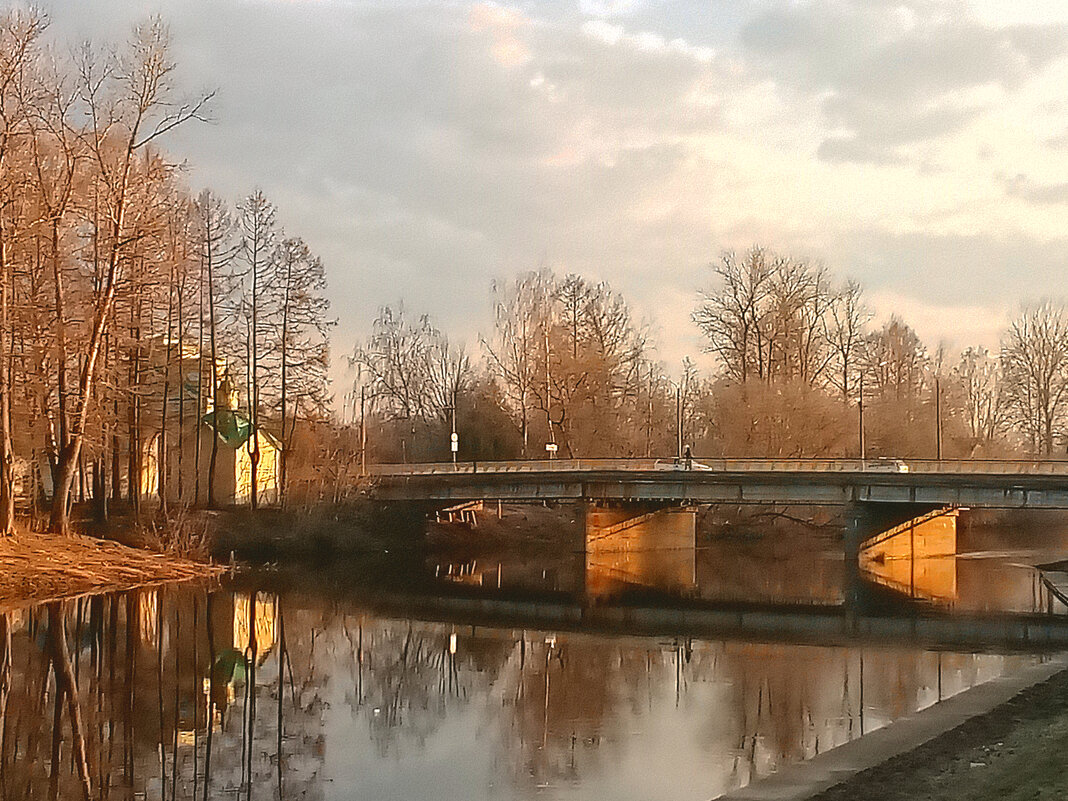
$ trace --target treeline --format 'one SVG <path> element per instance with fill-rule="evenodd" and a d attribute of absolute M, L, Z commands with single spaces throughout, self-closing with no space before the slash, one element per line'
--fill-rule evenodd
<path fill-rule="evenodd" d="M 181 437 L 198 436 L 201 415 L 224 404 L 219 385 L 235 387 L 251 424 L 253 463 L 260 430 L 271 430 L 282 443 L 283 471 L 299 420 L 322 419 L 327 403 L 327 326 L 323 266 L 300 239 L 283 234 L 270 201 L 257 191 L 232 209 L 209 191 L 191 194 L 180 169 L 157 145 L 173 128 L 203 119 L 212 96 L 183 100 L 178 95 L 165 25 L 156 19 L 138 27 L 124 45 L 101 52 L 85 44 L 69 57 L 46 41 L 47 18 L 39 12 L 15 9 L 0 13 L 0 532 L 12 531 L 16 496 L 49 501 L 51 530 L 66 531 L 72 499 L 92 496 L 102 508 L 119 498 L 137 508 L 142 493 L 155 492 L 166 504 L 169 480 L 180 482 L 176 493 L 183 503 L 209 503 L 211 480 L 181 487 L 183 471 L 168 477 L 168 448 L 184 453 Z M 157 486 L 143 487 L 145 461 L 158 462 Z M 195 459 L 215 459 L 197 447 Z"/>
<path fill-rule="evenodd" d="M 987 458 L 1056 454 L 1068 436 L 1068 310 L 1050 301 L 1025 308 L 1003 333 L 999 355 L 975 346 L 954 354 L 941 345 L 931 350 L 899 316 L 876 322 L 858 283 L 837 281 L 822 267 L 755 247 L 742 255 L 728 253 L 710 267 L 709 285 L 699 294 L 691 317 L 715 358 L 717 369 L 704 375 L 689 359 L 672 371 L 658 359 L 647 328 L 636 320 L 624 299 L 607 284 L 541 270 L 493 287 L 494 326 L 474 353 L 454 344 L 424 316 L 413 320 L 402 307 L 383 309 L 369 337 L 355 349 L 356 384 L 349 398 L 351 420 L 365 420 L 370 459 L 388 461 L 447 460 L 454 417 L 461 461 L 545 457 L 548 450 L 569 457 L 671 457 L 689 448 L 700 457 L 854 457 L 864 455 L 924 458 Z"/>

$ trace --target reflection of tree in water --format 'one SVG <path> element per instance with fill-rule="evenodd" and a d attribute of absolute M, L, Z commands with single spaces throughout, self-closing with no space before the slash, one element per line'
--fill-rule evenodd
<path fill-rule="evenodd" d="M 411 742 L 420 750 L 452 710 L 482 695 L 495 678 L 512 644 L 508 641 L 463 635 L 445 626 L 406 621 L 359 617 L 341 619 L 339 626 L 347 648 L 353 657 L 349 663 L 353 689 L 345 695 L 355 714 L 366 719 L 371 739 L 380 754 L 398 753 L 403 741 Z"/>
<path fill-rule="evenodd" d="M 649 681 L 660 683 L 675 672 L 662 652 L 611 644 L 580 636 L 524 636 L 513 648 L 501 681 L 501 700 L 507 713 L 500 724 L 508 729 L 501 742 L 511 743 L 516 750 L 506 757 L 514 783 L 537 787 L 578 781 L 585 769 L 597 769 L 597 762 L 607 762 L 620 755 L 610 746 L 620 746 L 623 739 L 618 724 L 620 718 L 639 709 Z"/>
<path fill-rule="evenodd" d="M 204 593 L 142 591 L 123 595 L 103 596 L 0 616 L 0 797 L 14 799 L 98 798 L 203 799 L 274 795 L 282 791 L 311 799 L 319 795 L 314 766 L 321 752 L 307 746 L 320 737 L 321 719 L 298 706 L 296 687 L 283 687 L 279 677 L 280 655 L 286 652 L 283 617 L 275 612 L 273 600 L 261 598 L 239 610 L 266 646 L 265 624 L 278 634 L 264 650 L 232 617 L 217 614 L 211 622 Z M 243 643 L 239 661 L 226 676 L 214 668 L 217 656 Z"/>
<path fill-rule="evenodd" d="M 785 763 L 807 759 L 879 728 L 894 720 L 1017 667 L 1029 658 L 981 654 L 932 653 L 909 649 L 809 647 L 790 645 L 727 644 L 720 646 L 721 651 L 713 672 L 719 681 L 729 681 L 734 690 L 737 714 L 735 771 L 740 785 L 765 775 Z M 698 670 L 707 665 L 706 659 L 699 661 Z"/>
<path fill-rule="evenodd" d="M 911 649 L 833 648 L 519 632 L 339 614 L 316 605 L 297 610 L 272 597 L 182 590 L 99 597 L 0 617 L 0 797 L 14 799 L 84 798 L 130 799 L 315 798 L 323 796 L 328 706 L 327 688 L 337 688 L 359 726 L 335 748 L 359 748 L 416 766 L 451 715 L 498 734 L 487 767 L 522 794 L 541 787 L 596 781 L 617 772 L 637 742 L 655 750 L 657 725 L 679 733 L 691 757 L 701 761 L 699 781 L 726 790 L 766 774 L 781 764 L 812 756 L 1004 671 L 1027 657 L 926 653 Z"/>

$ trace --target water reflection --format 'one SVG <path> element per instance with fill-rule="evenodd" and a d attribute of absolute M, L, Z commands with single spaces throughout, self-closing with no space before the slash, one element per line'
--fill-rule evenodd
<path fill-rule="evenodd" d="M 301 595 L 165 589 L 100 597 L 0 616 L 0 786 L 4 798 L 211 799 L 227 798 L 516 799 L 539 793 L 551 798 L 706 799 L 862 735 L 899 717 L 1032 661 L 1032 657 L 928 652 L 913 648 L 842 648 L 610 636 L 487 628 L 383 617 L 356 606 Z"/>
<path fill-rule="evenodd" d="M 572 550 L 532 555 L 507 551 L 452 558 L 440 551 L 425 564 L 438 588 L 464 589 L 487 595 L 562 595 L 587 603 L 610 603 L 633 597 L 655 597 L 743 604 L 840 606 L 846 603 L 851 578 L 840 539 L 832 533 L 768 537 L 751 540 L 707 540 L 697 546 L 694 511 L 684 508 L 649 510 L 634 504 L 624 507 L 587 507 L 583 543 Z M 1048 573 L 1025 562 L 1040 555 L 1033 551 L 958 551 L 958 509 L 937 509 L 899 525 L 877 531 L 865 540 L 859 552 L 859 579 L 880 610 L 908 611 L 911 601 L 941 610 L 1068 614 L 1068 573 Z M 1044 553 L 1048 561 L 1064 557 L 1068 549 L 1062 544 Z M 404 585 L 418 584 L 418 576 L 406 575 Z"/>

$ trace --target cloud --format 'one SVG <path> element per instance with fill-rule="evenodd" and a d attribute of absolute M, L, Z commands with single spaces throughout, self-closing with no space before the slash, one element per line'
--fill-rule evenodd
<path fill-rule="evenodd" d="M 503 67 L 510 68 L 518 67 L 530 61 L 531 53 L 518 33 L 526 26 L 527 20 L 521 12 L 514 8 L 505 8 L 492 3 L 480 3 L 470 8 L 469 21 L 472 29 L 478 33 L 487 32 L 492 39 L 491 51 L 496 61 Z"/>
<path fill-rule="evenodd" d="M 703 63 L 711 62 L 715 51 L 709 47 L 692 45 L 682 38 L 677 38 L 669 40 L 660 34 L 646 31 L 628 34 L 622 25 L 613 24 L 600 20 L 591 20 L 582 24 L 581 31 L 589 37 L 601 43 L 612 46 L 621 45 L 631 47 L 639 51 L 685 55 Z"/>
<path fill-rule="evenodd" d="M 1068 52 L 1068 27 L 1060 23 L 996 27 L 977 20 L 963 2 L 921 2 L 902 3 L 813 1 L 778 3 L 752 19 L 744 28 L 740 38 L 751 68 L 772 78 L 777 84 L 818 101 L 830 132 L 818 154 L 823 158 L 887 164 L 900 161 L 899 145 L 929 140 L 960 129 L 981 111 L 994 105 L 1005 92 L 1025 83 Z"/>
<path fill-rule="evenodd" d="M 897 306 L 926 337 L 986 342 L 1001 323 L 996 311 L 1060 285 L 1068 260 L 1059 204 L 1062 155 L 1046 140 L 1068 129 L 1068 108 L 1059 105 L 1066 74 L 1062 23 L 1022 25 L 1011 19 L 977 17 L 956 1 L 713 0 L 586 4 L 568 0 L 516 0 L 508 4 L 413 0 L 342 0 L 300 3 L 217 0 L 206 15 L 202 0 L 156 0 L 174 33 L 178 80 L 186 87 L 220 88 L 213 125 L 179 129 L 162 144 L 190 164 L 193 186 L 209 185 L 235 200 L 260 185 L 277 203 L 282 222 L 324 258 L 336 315 L 335 353 L 344 354 L 366 332 L 379 306 L 399 299 L 469 344 L 490 325 L 489 282 L 544 263 L 610 281 L 662 335 L 662 354 L 672 362 L 701 348 L 688 317 L 708 264 L 724 248 L 744 249 L 755 244 L 822 261 L 835 273 L 861 279 L 884 310 Z M 121 37 L 140 13 L 124 0 L 51 1 L 58 38 Z"/>
<path fill-rule="evenodd" d="M 1005 194 L 1009 196 L 1018 198 L 1033 204 L 1059 204 L 1068 203 L 1068 182 L 1046 183 L 1037 182 L 1022 173 L 1011 176 L 999 175 L 995 178 L 1004 186 Z"/>
<path fill-rule="evenodd" d="M 625 16 L 633 13 L 642 5 L 638 0 L 579 0 L 579 8 L 581 13 L 587 16 L 606 17 Z"/>
<path fill-rule="evenodd" d="M 900 164 L 905 160 L 889 148 L 874 144 L 855 135 L 851 135 L 830 137 L 822 142 L 817 150 L 818 157 L 824 161 L 844 163 L 851 162 L 859 162 L 879 165 Z"/>

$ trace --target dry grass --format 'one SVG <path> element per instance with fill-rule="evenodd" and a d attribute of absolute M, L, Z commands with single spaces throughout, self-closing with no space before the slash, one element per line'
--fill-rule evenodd
<path fill-rule="evenodd" d="M 122 591 L 159 583 L 217 578 L 226 572 L 226 568 L 170 554 L 150 552 L 107 541 L 81 536 L 60 537 L 33 533 L 21 533 L 14 537 L 0 539 L 0 611 L 48 601 L 102 591 Z"/>

